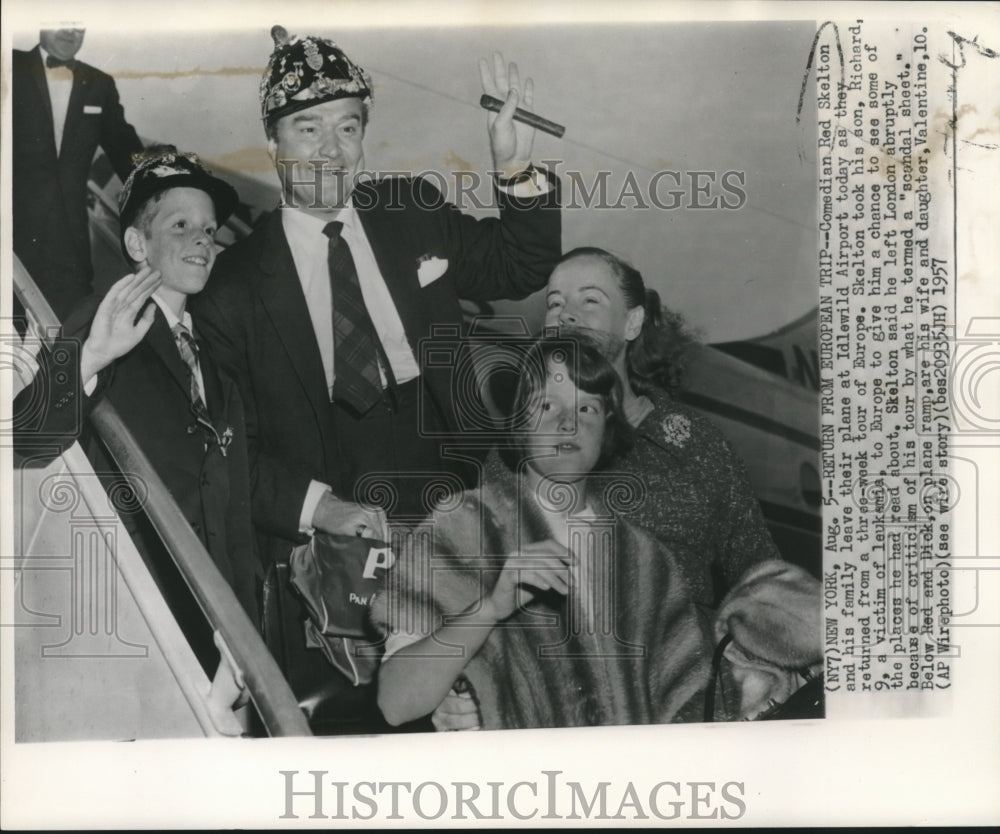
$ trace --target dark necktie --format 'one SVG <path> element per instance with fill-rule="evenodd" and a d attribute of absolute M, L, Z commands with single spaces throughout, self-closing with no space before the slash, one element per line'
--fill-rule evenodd
<path fill-rule="evenodd" d="M 72 58 L 63 60 L 52 55 L 47 55 L 45 61 L 47 67 L 51 69 L 58 67 L 65 67 L 71 70 L 74 68 L 75 63 L 75 59 Z"/>
<path fill-rule="evenodd" d="M 209 414 L 198 384 L 197 372 L 199 365 L 199 348 L 190 331 L 182 323 L 178 323 L 171 328 L 182 359 L 188 367 L 190 380 L 190 387 L 189 392 L 192 410 L 199 422 L 203 422 L 209 428 L 213 428 Z"/>
<path fill-rule="evenodd" d="M 341 238 L 342 222 L 334 220 L 325 226 L 323 232 L 329 238 L 328 251 L 328 264 L 331 286 L 332 315 L 334 346 L 334 372 L 333 399 L 350 404 L 359 414 L 364 414 L 382 398 L 382 386 L 379 371 L 379 345 L 378 337 L 364 302 L 356 269 L 348 244 Z"/>

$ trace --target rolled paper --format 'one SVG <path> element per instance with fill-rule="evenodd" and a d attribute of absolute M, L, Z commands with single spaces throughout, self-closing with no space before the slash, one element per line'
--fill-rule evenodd
<path fill-rule="evenodd" d="M 540 117 L 534 113 L 520 108 L 516 108 L 513 117 L 515 119 L 559 138 L 563 136 L 565 132 L 564 126 Z M 494 112 L 499 112 L 505 102 L 484 93 L 480 100 L 480 107 Z"/>

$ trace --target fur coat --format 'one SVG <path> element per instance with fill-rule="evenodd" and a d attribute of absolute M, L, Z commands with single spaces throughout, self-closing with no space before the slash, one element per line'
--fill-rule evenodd
<path fill-rule="evenodd" d="M 571 571 L 570 594 L 539 593 L 496 627 L 463 671 L 480 706 L 483 729 L 638 724 L 700 720 L 711 655 L 710 639 L 694 607 L 681 572 L 672 555 L 650 537 L 610 514 L 598 514 L 576 528 L 571 550 L 588 565 L 589 580 L 579 581 Z M 428 635 L 449 615 L 461 612 L 492 590 L 507 555 L 522 545 L 553 537 L 538 503 L 516 476 L 493 458 L 481 487 L 452 497 L 418 528 L 411 528 L 397 544 L 397 562 L 372 607 L 372 621 L 384 631 Z M 600 496 L 592 496 L 591 506 L 605 506 Z M 578 544 L 589 539 L 591 548 Z"/>

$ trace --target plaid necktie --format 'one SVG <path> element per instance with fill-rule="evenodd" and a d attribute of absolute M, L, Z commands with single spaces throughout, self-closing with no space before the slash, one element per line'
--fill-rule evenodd
<path fill-rule="evenodd" d="M 212 428 L 211 420 L 200 390 L 197 373 L 199 365 L 199 348 L 192 334 L 182 323 L 178 322 L 172 329 L 173 334 L 181 357 L 188 367 L 190 379 L 190 392 L 191 408 L 197 419 Z"/>
<path fill-rule="evenodd" d="M 364 302 L 356 269 L 348 244 L 340 236 L 344 223 L 334 220 L 324 227 L 323 232 L 329 238 L 328 251 L 328 263 L 331 285 L 332 317 L 334 344 L 334 372 L 333 399 L 348 403 L 360 414 L 366 413 L 371 407 L 382 399 L 382 386 L 379 370 L 379 346 L 378 337 Z"/>

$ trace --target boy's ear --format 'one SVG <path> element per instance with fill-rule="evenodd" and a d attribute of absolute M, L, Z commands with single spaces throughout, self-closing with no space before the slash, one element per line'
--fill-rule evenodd
<path fill-rule="evenodd" d="M 267 138 L 267 152 L 272 161 L 272 162 L 276 162 L 277 142 L 275 138 Z"/>
<path fill-rule="evenodd" d="M 142 262 L 146 260 L 147 256 L 145 235 L 137 228 L 133 226 L 126 227 L 123 237 L 124 245 L 131 259 L 136 262 Z"/>

